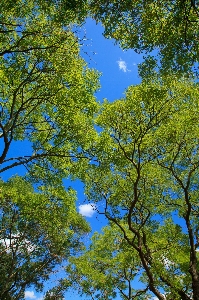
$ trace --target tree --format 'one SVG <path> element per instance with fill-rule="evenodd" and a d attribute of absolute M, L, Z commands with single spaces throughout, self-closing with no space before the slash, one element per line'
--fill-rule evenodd
<path fill-rule="evenodd" d="M 86 295 L 86 299 L 114 299 L 119 294 L 121 298 L 129 300 L 137 298 L 138 299 L 147 299 L 147 292 L 148 288 L 136 289 L 137 283 L 135 279 L 139 278 L 141 273 L 142 267 L 139 260 L 138 254 L 132 249 L 131 249 L 116 225 L 112 224 L 103 228 L 103 234 L 95 233 L 92 238 L 92 242 L 88 250 L 79 257 L 72 257 L 69 261 L 70 263 L 66 269 L 68 276 L 66 280 L 68 288 L 71 284 L 72 288 L 78 291 L 80 295 Z"/>
<path fill-rule="evenodd" d="M 98 209 L 100 213 L 104 213 L 111 224 L 115 224 L 120 230 L 130 249 L 136 252 L 143 270 L 142 280 L 148 290 L 160 300 L 167 299 L 199 299 L 198 240 L 198 178 L 199 174 L 198 145 L 198 84 L 172 78 L 164 80 L 144 82 L 138 86 L 132 86 L 127 89 L 125 98 L 110 103 L 106 100 L 96 119 L 96 124 L 101 127 L 100 133 L 96 135 L 92 145 L 84 151 L 90 159 L 90 163 L 78 162 L 75 171 L 84 182 L 86 186 L 86 192 L 91 202 L 98 203 Z"/>
<path fill-rule="evenodd" d="M 66 260 L 73 251 L 83 247 L 80 238 L 89 231 L 89 227 L 76 210 L 75 202 L 76 198 L 73 189 L 64 191 L 62 179 L 68 176 L 68 168 L 76 158 L 73 154 L 73 149 L 77 148 L 84 135 L 84 131 L 89 129 L 92 120 L 92 116 L 98 106 L 95 100 L 94 93 L 99 86 L 98 79 L 99 75 L 96 71 L 89 69 L 79 53 L 79 41 L 72 30 L 70 22 L 80 22 L 84 13 L 80 8 L 85 3 L 67 1 L 26 1 L 4 1 L 1 6 L 2 12 L 0 18 L 0 67 L 1 90 L 0 99 L 0 136 L 1 142 L 0 165 L 0 172 L 3 176 L 6 171 L 14 172 L 16 166 L 23 166 L 28 170 L 25 178 L 14 177 L 7 182 L 1 181 L 0 250 L 0 299 L 23 299 L 25 288 L 33 284 L 36 289 L 42 289 L 44 281 L 48 279 L 54 267 Z M 20 141 L 24 141 L 20 154 L 16 153 L 11 157 L 11 148 L 18 147 Z"/>
<path fill-rule="evenodd" d="M 48 162 L 53 169 L 54 157 L 56 157 L 55 164 L 61 165 L 62 158 L 70 157 L 71 145 L 80 134 L 80 131 L 87 126 L 90 121 L 87 117 L 92 115 L 96 108 L 94 93 L 98 87 L 98 73 L 88 68 L 85 62 L 80 58 L 78 41 L 74 34 L 67 28 L 64 28 L 49 19 L 41 12 L 36 11 L 32 16 L 24 20 L 21 15 L 18 19 L 11 15 L 5 13 L 3 28 L 9 34 L 3 35 L 1 49 L 1 71 L 0 75 L 2 87 L 1 92 L 1 111 L 0 136 L 3 141 L 4 145 L 0 158 L 0 162 L 2 166 L 0 172 L 2 172 L 18 165 L 34 163 L 39 162 L 43 163 L 43 168 L 46 163 L 47 156 L 49 160 Z M 22 156 L 6 158 L 10 147 L 13 140 L 28 141 L 32 144 L 32 150 Z M 80 130 L 79 124 L 82 125 Z"/>
<path fill-rule="evenodd" d="M 0 295 L 1 299 L 24 299 L 24 292 L 26 288 L 32 285 L 37 289 L 41 291 L 45 282 L 49 277 L 56 265 L 61 263 L 64 259 L 68 259 L 71 254 L 81 249 L 83 245 L 79 240 L 82 235 L 89 231 L 89 227 L 85 220 L 77 213 L 75 205 L 75 193 L 71 190 L 66 191 L 62 188 L 41 189 L 41 192 L 35 192 L 32 186 L 20 177 L 14 177 L 7 182 L 0 181 L 1 195 L 0 199 L 1 203 L 1 214 L 0 223 L 1 227 L 0 236 Z"/>
<path fill-rule="evenodd" d="M 13 1 L 14 0 L 10 0 L 1 3 L 2 10 L 3 14 L 1 16 L 1 26 L 12 26 L 12 15 L 15 19 L 15 20 L 20 18 L 23 19 L 23 22 L 26 22 L 25 18 L 30 18 L 30 16 L 34 18 L 38 14 L 42 14 L 47 17 L 47 19 L 52 21 L 56 24 L 62 26 L 67 26 L 73 24 L 82 24 L 87 14 L 87 10 L 88 8 L 86 0 L 62 0 L 58 1 L 54 0 L 30 0 L 25 2 L 21 0 Z M 1 34 L 7 34 L 11 31 L 4 28 L 1 32 Z M 5 17 L 6 13 L 8 17 L 8 22 L 5 22 Z"/>
<path fill-rule="evenodd" d="M 132 1 L 127 0 L 121 1 L 111 1 L 102 0 L 98 1 L 90 1 L 91 16 L 95 18 L 97 22 L 102 22 L 105 29 L 104 34 L 106 38 L 114 38 L 120 44 L 122 48 L 127 49 L 131 48 L 138 52 L 148 53 L 154 50 L 158 50 L 163 72 L 168 72 L 170 68 L 177 73 L 182 72 L 186 74 L 191 71 L 195 63 L 195 71 L 198 76 L 197 64 L 199 55 L 198 40 L 198 33 L 199 11 L 197 1 L 191 0 L 159 1 L 153 1 L 149 0 L 145 1 L 140 0 Z"/>

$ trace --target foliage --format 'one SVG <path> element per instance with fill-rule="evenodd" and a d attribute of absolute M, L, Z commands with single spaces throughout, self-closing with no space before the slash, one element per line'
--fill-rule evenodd
<path fill-rule="evenodd" d="M 128 244 L 123 237 L 123 235 L 113 223 L 111 226 L 108 226 L 103 229 L 103 234 L 95 233 L 92 239 L 92 243 L 88 251 L 85 252 L 82 256 L 75 258 L 71 258 L 69 266 L 66 268 L 68 275 L 67 281 L 69 286 L 69 284 L 83 296 L 85 293 L 87 299 L 114 299 L 119 294 L 122 299 L 134 299 L 137 295 L 138 299 L 147 299 L 147 289 L 136 289 L 137 281 L 141 272 L 142 267 L 139 261 L 138 254 L 130 248 Z"/>
<path fill-rule="evenodd" d="M 93 113 L 96 109 L 97 105 L 93 94 L 99 86 L 98 81 L 99 73 L 87 67 L 85 62 L 79 55 L 79 49 L 78 40 L 72 32 L 44 14 L 44 12 L 32 7 L 34 3 L 30 1 L 29 5 L 24 7 L 19 0 L 19 7 L 9 11 L 5 10 L 2 19 L 2 36 L 0 49 L 1 81 L 1 108 L 0 137 L 3 143 L 0 161 L 2 166 L 0 172 L 3 172 L 17 165 L 26 165 L 26 169 L 32 163 L 40 165 L 34 172 L 41 175 L 44 169 L 53 170 L 59 167 L 66 169 L 64 164 L 71 155 L 71 147 L 89 125 Z M 7 157 L 12 141 L 30 141 L 33 150 L 16 157 Z M 21 7 L 19 18 L 13 13 Z M 26 18 L 30 9 L 34 9 L 31 15 Z"/>
<path fill-rule="evenodd" d="M 131 48 L 136 50 L 138 53 L 143 52 L 148 53 L 155 49 L 159 51 L 162 69 L 165 73 L 171 69 L 177 73 L 182 72 L 186 73 L 190 71 L 194 65 L 198 60 L 199 52 L 198 43 L 199 33 L 198 29 L 199 15 L 199 11 L 197 1 L 189 0 L 161 1 L 153 1 L 149 0 L 145 1 L 140 0 L 128 1 L 130 0 L 118 1 L 117 0 L 111 1 L 101 0 L 95 1 L 90 0 L 90 6 L 91 14 L 98 22 L 102 22 L 105 29 L 104 33 L 105 37 L 113 38 L 120 44 L 122 48 L 127 49 Z M 195 71 L 198 76 L 197 64 Z"/>
<path fill-rule="evenodd" d="M 5 23 L 5 14 L 8 18 L 11 22 L 13 15 L 15 19 L 20 18 L 24 20 L 31 17 L 35 16 L 41 13 L 46 16 L 46 18 L 61 26 L 67 26 L 74 23 L 81 24 L 84 22 L 84 19 L 87 14 L 87 10 L 88 8 L 86 0 L 62 0 L 58 1 L 54 0 L 30 0 L 26 1 L 20 0 L 15 1 L 11 0 L 1 2 L 2 13 L 0 19 L 1 20 L 0 24 L 3 26 L 12 26 L 12 22 Z M 9 33 L 9 29 L 8 31 L 2 31 L 1 33 L 5 34 Z"/>
<path fill-rule="evenodd" d="M 1 218 L 0 245 L 0 299 L 23 299 L 25 289 L 32 284 L 40 291 L 54 268 L 74 252 L 82 249 L 80 237 L 90 229 L 75 208 L 75 195 L 72 189 L 64 190 L 62 180 L 69 177 L 80 178 L 85 184 L 85 191 L 89 200 L 97 205 L 99 212 L 105 215 L 110 222 L 103 233 L 94 235 L 90 248 L 81 255 L 71 258 L 67 268 L 68 278 L 60 280 L 60 285 L 45 294 L 46 299 L 55 299 L 63 297 L 63 292 L 71 286 L 92 299 L 114 299 L 118 293 L 124 299 L 144 299 L 155 296 L 159 299 L 199 300 L 199 284 L 198 257 L 199 241 L 198 210 L 198 143 L 199 93 L 198 84 L 186 79 L 194 72 L 197 76 L 198 44 L 198 8 L 196 2 L 191 0 L 161 1 L 74 1 L 11 0 L 2 2 L 0 18 L 0 78 L 1 82 L 0 135 L 2 150 L 0 154 L 1 173 L 23 165 L 28 171 L 26 178 L 14 177 L 7 182 L 0 181 Z M 149 52 L 159 49 L 159 59 L 155 59 L 149 55 L 140 69 L 142 85 L 128 87 L 125 98 L 109 103 L 106 99 L 99 111 L 94 94 L 99 87 L 99 73 L 89 68 L 79 54 L 79 41 L 72 29 L 74 24 L 81 24 L 88 11 L 88 3 L 91 15 L 105 26 L 105 36 L 115 38 L 124 49 L 133 48 L 138 52 Z M 20 154 L 11 155 L 11 148 L 23 141 L 24 146 Z M 138 278 L 142 285 L 139 291 L 134 285 Z M 161 76 L 156 72 L 161 61 Z M 95 131 L 94 120 L 100 132 Z M 172 71 L 175 76 L 165 76 Z"/>
<path fill-rule="evenodd" d="M 125 98 L 116 101 L 112 103 L 105 101 L 99 114 L 96 119 L 96 124 L 101 127 L 101 131 L 87 152 L 90 161 L 87 165 L 77 164 L 76 171 L 85 183 L 87 195 L 91 202 L 98 203 L 99 213 L 104 213 L 111 224 L 115 224 L 120 230 L 130 249 L 138 255 L 139 259 L 138 266 L 142 265 L 143 272 L 141 279 L 147 289 L 159 299 L 164 299 L 164 294 L 168 295 L 166 299 L 199 299 L 198 251 L 198 179 L 199 174 L 198 131 L 198 99 L 199 93 L 198 84 L 172 78 L 168 78 L 164 81 L 143 82 L 140 86 L 132 86 L 127 89 Z"/>
<path fill-rule="evenodd" d="M 29 285 L 34 285 L 36 289 L 41 290 L 45 281 L 47 280 L 52 272 L 54 267 L 76 251 L 80 250 L 82 246 L 79 240 L 80 236 L 89 231 L 89 227 L 80 215 L 76 212 L 75 201 L 75 193 L 71 190 L 66 191 L 62 188 L 57 189 L 53 188 L 44 190 L 36 193 L 30 184 L 20 177 L 13 177 L 6 183 L 2 181 L 0 183 L 1 190 L 0 199 L 1 203 L 0 234 L 0 298 L 5 300 L 10 299 L 24 299 L 24 291 Z"/>
<path fill-rule="evenodd" d="M 83 219 L 76 211 L 76 198 L 73 190 L 64 191 L 62 179 L 69 176 L 67 169 L 76 158 L 73 154 L 73 149 L 77 149 L 80 141 L 88 142 L 84 139 L 84 131 L 90 128 L 92 121 L 92 116 L 98 106 L 94 97 L 94 93 L 99 86 L 98 79 L 99 73 L 88 68 L 84 60 L 80 57 L 79 41 L 73 32 L 70 23 L 77 23 L 82 22 L 84 1 L 73 2 L 69 1 L 5 1 L 1 2 L 0 27 L 0 79 L 1 83 L 0 106 L 0 140 L 1 144 L 0 163 L 0 173 L 4 176 L 6 170 L 10 172 L 6 174 L 12 175 L 16 166 L 24 166 L 28 173 L 25 180 L 19 177 L 12 178 L 7 182 L 0 181 L 1 188 L 0 207 L 1 211 L 0 252 L 0 299 L 23 299 L 25 289 L 32 285 L 41 290 L 44 283 L 49 277 L 56 264 L 60 264 L 70 256 L 72 252 L 82 249 L 81 237 L 89 231 L 89 227 Z"/>

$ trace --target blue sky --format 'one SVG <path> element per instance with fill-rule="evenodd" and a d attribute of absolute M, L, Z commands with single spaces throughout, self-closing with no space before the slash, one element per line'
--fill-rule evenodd
<path fill-rule="evenodd" d="M 138 64 L 142 62 L 142 56 L 137 54 L 133 50 L 123 51 L 117 44 L 116 46 L 113 39 L 108 40 L 103 37 L 103 29 L 101 25 L 90 19 L 89 18 L 83 27 L 78 37 L 82 38 L 85 34 L 86 40 L 81 50 L 81 54 L 91 68 L 95 68 L 102 73 L 100 80 L 101 86 L 100 90 L 96 94 L 97 101 L 101 101 L 105 98 L 111 101 L 124 97 L 124 93 L 126 88 L 131 85 L 139 84 L 140 80 L 138 77 Z M 78 205 L 85 205 L 85 212 L 91 215 L 87 219 L 91 225 L 93 230 L 100 230 L 101 227 L 105 225 L 105 221 L 101 215 L 93 214 L 92 218 L 92 207 L 90 205 L 90 211 L 85 199 L 83 192 L 83 185 L 77 181 L 73 186 L 77 190 L 78 196 Z M 82 212 L 84 207 L 81 206 Z"/>
<path fill-rule="evenodd" d="M 139 83 L 140 79 L 138 77 L 137 66 L 142 60 L 142 56 L 137 54 L 132 50 L 124 51 L 117 45 L 114 44 L 114 40 L 108 40 L 103 37 L 103 29 L 99 23 L 97 26 L 95 21 L 88 19 L 86 23 L 82 28 L 79 34 L 80 37 L 86 36 L 86 40 L 85 40 L 81 50 L 81 54 L 90 67 L 97 69 L 102 75 L 100 79 L 101 87 L 100 91 L 96 95 L 98 101 L 102 101 L 106 97 L 109 101 L 113 101 L 124 96 L 125 89 L 130 85 Z M 91 225 L 93 231 L 100 231 L 101 227 L 105 226 L 106 222 L 103 216 L 97 214 L 93 209 L 86 201 L 83 191 L 83 186 L 78 180 L 72 184 L 73 188 L 77 190 L 78 199 L 77 206 L 80 211 Z M 30 287 L 26 292 L 25 300 L 43 300 L 42 294 L 38 294 Z M 14 148 L 10 150 L 16 154 L 17 152 L 22 154 L 22 148 L 24 150 L 24 143 L 19 142 L 14 144 Z M 76 300 L 82 299 L 76 293 L 68 294 L 71 299 Z M 10 172 L 5 172 L 4 180 L 10 178 Z M 55 283 L 58 277 L 53 276 L 50 285 Z M 14 169 L 14 173 L 20 172 L 21 174 L 22 170 L 18 168 L 19 169 Z M 85 241 L 89 242 L 90 236 L 85 237 Z M 25 145 L 26 149 L 27 151 L 29 145 Z M 67 180 L 65 185 L 68 185 Z"/>
<path fill-rule="evenodd" d="M 96 95 L 99 101 L 105 98 L 111 101 L 123 97 L 125 89 L 130 85 L 137 84 L 141 81 L 138 77 L 137 69 L 137 65 L 142 61 L 142 55 L 136 54 L 133 50 L 123 51 L 119 46 L 114 44 L 114 40 L 108 40 L 103 37 L 103 29 L 100 24 L 96 25 L 96 22 L 88 18 L 83 30 L 85 33 L 87 40 L 82 48 L 81 54 L 88 63 L 90 67 L 95 68 L 102 73 L 101 80 L 100 78 L 101 87 L 100 91 Z"/>

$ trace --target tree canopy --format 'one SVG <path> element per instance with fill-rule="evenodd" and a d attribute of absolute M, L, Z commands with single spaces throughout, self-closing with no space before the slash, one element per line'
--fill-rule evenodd
<path fill-rule="evenodd" d="M 142 275 L 140 279 L 145 285 L 146 291 L 150 291 L 159 299 L 174 299 L 198 299 L 199 291 L 198 256 L 198 198 L 197 200 L 199 163 L 198 156 L 198 93 L 198 84 L 170 78 L 165 82 L 144 82 L 137 86 L 132 86 L 127 89 L 125 98 L 117 100 L 112 103 L 105 101 L 96 119 L 96 123 L 102 129 L 87 152 L 93 162 L 83 166 L 81 162 L 77 171 L 85 183 L 87 195 L 91 202 L 98 206 L 99 213 L 103 213 L 109 221 L 111 226 L 115 224 L 125 240 L 137 258 L 134 263 L 129 262 L 129 268 L 133 268 L 133 272 L 141 268 Z M 107 258 L 106 249 L 102 250 L 98 248 L 96 252 L 96 260 L 99 251 Z M 104 269 L 109 275 L 109 264 Z M 117 246 L 111 252 L 114 257 Z M 135 299 L 141 299 L 137 295 Z M 83 168 L 87 170 L 82 172 Z"/>
<path fill-rule="evenodd" d="M 36 193 L 31 185 L 26 181 L 20 177 L 13 177 L 7 182 L 0 181 L 0 193 L 1 217 L 0 224 L 1 228 L 0 235 L 0 295 L 1 299 L 24 299 L 24 292 L 27 287 L 34 285 L 36 289 L 42 290 L 44 283 L 49 277 L 54 267 L 59 264 L 72 253 L 81 249 L 83 245 L 79 242 L 79 238 L 85 233 L 89 231 L 89 227 L 80 215 L 76 212 L 75 203 L 75 193 L 71 190 L 66 191 L 62 188 L 53 188 L 41 191 Z"/>
<path fill-rule="evenodd" d="M 1 70 L 0 74 L 2 87 L 1 92 L 1 122 L 0 126 L 1 132 L 0 136 L 4 144 L 0 158 L 0 162 L 2 166 L 0 172 L 2 172 L 17 165 L 30 163 L 34 161 L 45 161 L 46 157 L 51 157 L 51 164 L 55 156 L 59 157 L 59 163 L 62 157 L 69 157 L 70 145 L 72 141 L 71 136 L 73 136 L 73 142 L 78 134 L 77 124 L 82 123 L 82 127 L 89 120 L 84 117 L 92 114 L 97 106 L 93 94 L 99 86 L 98 81 L 98 73 L 88 68 L 83 60 L 79 55 L 79 50 L 78 39 L 69 28 L 64 28 L 52 20 L 48 20 L 46 15 L 37 12 L 24 20 L 21 16 L 16 19 L 15 14 L 12 18 L 9 13 L 4 19 L 1 43 Z M 19 157 L 7 158 L 8 151 L 13 140 L 26 140 L 31 142 L 33 151 Z"/>
<path fill-rule="evenodd" d="M 130 248 L 128 244 L 125 240 L 121 231 L 113 224 L 104 228 L 102 234 L 95 233 L 92 238 L 92 242 L 89 249 L 80 257 L 70 259 L 70 263 L 67 268 L 68 276 L 66 280 L 67 286 L 72 286 L 72 288 L 78 290 L 79 294 L 84 295 L 89 299 L 105 299 L 107 300 L 116 298 L 118 293 L 122 299 L 127 299 L 131 300 L 137 296 L 140 299 L 147 299 L 147 288 L 134 288 L 137 284 L 136 283 L 141 273 L 142 267 L 139 260 L 138 254 Z"/>
<path fill-rule="evenodd" d="M 55 266 L 68 258 L 72 252 L 82 248 L 81 237 L 90 230 L 88 224 L 76 211 L 76 194 L 72 189 L 64 190 L 62 179 L 69 176 L 67 169 L 74 160 L 73 150 L 78 146 L 78 139 L 83 139 L 83 133 L 90 125 L 92 116 L 98 105 L 93 94 L 99 86 L 98 79 L 99 75 L 97 71 L 88 68 L 86 63 L 80 56 L 79 39 L 75 36 L 70 24 L 80 22 L 74 3 L 72 8 L 67 1 L 62 3 L 39 1 L 7 1 L 2 4 L 2 11 L 0 17 L 0 67 L 1 90 L 0 99 L 0 137 L 1 141 L 0 160 L 0 171 L 3 177 L 6 170 L 8 174 L 15 175 L 15 166 L 23 166 L 27 173 L 25 177 L 13 177 L 7 182 L 1 181 L 1 204 L 0 259 L 1 263 L 0 288 L 1 299 L 24 299 L 24 292 L 26 288 L 33 285 L 37 289 L 42 290 L 44 283 L 49 277 Z M 20 151 L 13 152 L 12 148 L 17 147 L 19 141 L 24 143 Z M 63 13 L 60 17 L 61 8 Z"/>
<path fill-rule="evenodd" d="M 0 187 L 0 299 L 23 299 L 26 288 L 31 286 L 40 291 L 57 265 L 67 260 L 66 277 L 61 279 L 59 284 L 46 293 L 45 300 L 62 298 L 65 291 L 71 288 L 78 290 L 79 294 L 92 299 L 114 299 L 119 295 L 123 299 L 193 300 L 199 300 L 199 228 L 198 221 L 199 131 L 198 127 L 199 111 L 199 87 L 196 78 L 198 74 L 198 2 L 190 0 L 166 1 L 97 1 L 11 0 L 2 2 L 0 18 L 0 79 L 1 83 L 0 106 L 0 172 L 2 176 Z M 74 25 L 81 25 L 88 14 L 104 25 L 106 37 L 114 38 L 125 49 L 131 49 L 149 54 L 139 70 L 142 81 L 138 86 L 129 86 L 123 98 L 110 102 L 106 98 L 102 104 L 96 100 L 95 94 L 99 87 L 99 72 L 89 68 L 80 54 L 80 41 L 75 32 Z M 101 233 L 95 233 L 89 246 L 85 248 L 80 238 L 91 230 L 86 221 L 76 210 L 76 194 L 73 188 L 64 188 L 63 179 L 80 179 L 84 183 L 87 200 L 95 204 L 96 211 L 106 217 L 108 224 Z M 16 166 L 23 166 L 26 171 L 25 177 L 13 175 Z M 20 153 L 11 151 L 19 142 L 24 142 Z M 3 180 L 4 172 L 10 172 L 10 180 Z M 153 58 L 153 50 L 160 51 Z"/>

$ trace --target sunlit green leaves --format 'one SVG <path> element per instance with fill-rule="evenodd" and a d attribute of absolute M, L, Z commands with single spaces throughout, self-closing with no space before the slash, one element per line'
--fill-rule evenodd
<path fill-rule="evenodd" d="M 89 299 L 93 297 L 96 299 L 114 299 L 118 293 L 122 299 L 130 299 L 137 294 L 139 295 L 139 299 L 143 299 L 142 296 L 147 296 L 147 291 L 137 288 L 134 280 L 140 277 L 142 267 L 139 263 L 138 255 L 128 247 L 128 244 L 123 237 L 121 232 L 118 231 L 117 227 L 113 225 L 114 226 L 108 226 L 103 229 L 103 234 L 95 233 L 92 238 L 92 243 L 88 251 L 87 251 L 81 256 L 77 258 L 72 258 L 66 270 L 68 274 L 67 280 L 70 282 L 72 288 L 78 290 L 79 294 L 85 294 Z"/>
<path fill-rule="evenodd" d="M 99 109 L 94 94 L 99 86 L 99 72 L 89 68 L 84 60 L 80 56 L 79 38 L 75 35 L 74 24 L 81 24 L 86 13 L 86 1 L 56 1 L 17 1 L 7 1 L 1 5 L 0 24 L 0 77 L 1 81 L 0 108 L 0 130 L 1 148 L 0 159 L 0 173 L 18 166 L 24 166 L 27 172 L 25 180 L 20 177 L 13 177 L 7 182 L 0 182 L 1 187 L 0 202 L 1 206 L 0 259 L 1 263 L 0 292 L 0 299 L 24 299 L 24 290 L 32 284 L 38 290 L 43 288 L 44 282 L 48 279 L 56 265 L 67 259 L 73 253 L 82 249 L 81 237 L 90 230 L 88 223 L 76 212 L 76 194 L 72 188 L 66 190 L 63 186 L 63 178 L 69 178 L 69 170 L 75 161 L 81 145 L 88 147 L 90 143 L 90 131 L 94 135 L 92 124 L 93 114 Z M 19 153 L 18 145 L 19 141 L 23 142 Z M 10 150 L 16 147 L 16 151 L 11 154 Z"/>
<path fill-rule="evenodd" d="M 99 72 L 88 68 L 85 62 L 79 55 L 79 43 L 78 39 L 68 26 L 63 27 L 61 23 L 47 15 L 35 5 L 31 17 L 26 17 L 34 3 L 30 2 L 23 14 L 19 13 L 14 14 L 15 10 L 9 12 L 5 9 L 2 19 L 1 62 L 1 138 L 4 144 L 0 159 L 2 164 L 6 163 L 10 146 L 13 140 L 27 140 L 31 142 L 33 151 L 18 159 L 17 157 L 1 168 L 2 171 L 12 168 L 13 164 L 30 164 L 37 161 L 44 169 L 48 163 L 48 168 L 58 169 L 57 161 L 62 161 L 65 156 L 67 164 L 62 166 L 62 170 L 66 168 L 71 151 L 77 148 L 84 135 L 84 131 L 89 131 L 92 123 L 92 116 L 98 107 L 94 95 L 99 85 Z M 79 144 L 75 144 L 79 140 Z"/>
<path fill-rule="evenodd" d="M 1 214 L 0 223 L 1 227 L 0 238 L 0 244 L 1 252 L 0 259 L 1 263 L 0 290 L 1 299 L 6 299 L 10 296 L 20 299 L 24 298 L 24 289 L 31 284 L 38 289 L 42 289 L 44 282 L 48 279 L 56 264 L 60 264 L 63 260 L 68 258 L 70 254 L 80 250 L 82 246 L 78 239 L 89 230 L 89 226 L 76 211 L 75 202 L 75 194 L 73 190 L 66 191 L 61 187 L 56 189 L 52 187 L 51 188 L 41 187 L 39 192 L 36 193 L 30 184 L 20 177 L 13 177 L 7 182 L 0 181 L 0 198 Z"/>
<path fill-rule="evenodd" d="M 192 290 L 192 272 L 197 272 L 197 239 L 198 233 L 197 187 L 199 162 L 198 157 L 198 91 L 198 84 L 183 79 L 179 80 L 174 77 L 168 77 L 160 80 L 144 81 L 141 85 L 129 87 L 126 92 L 126 97 L 111 103 L 105 101 L 96 119 L 96 123 L 101 130 L 98 137 L 94 140 L 88 155 L 90 155 L 90 162 L 86 167 L 85 173 L 79 173 L 86 186 L 86 191 L 88 198 L 99 206 L 99 211 L 105 214 L 111 225 L 115 224 L 131 250 L 139 256 L 136 263 L 142 266 L 141 280 L 152 293 L 163 300 L 163 293 L 175 295 L 176 300 L 182 296 L 187 298 Z M 194 266 L 190 272 L 190 265 Z M 197 295 L 197 289 L 193 292 Z"/>

